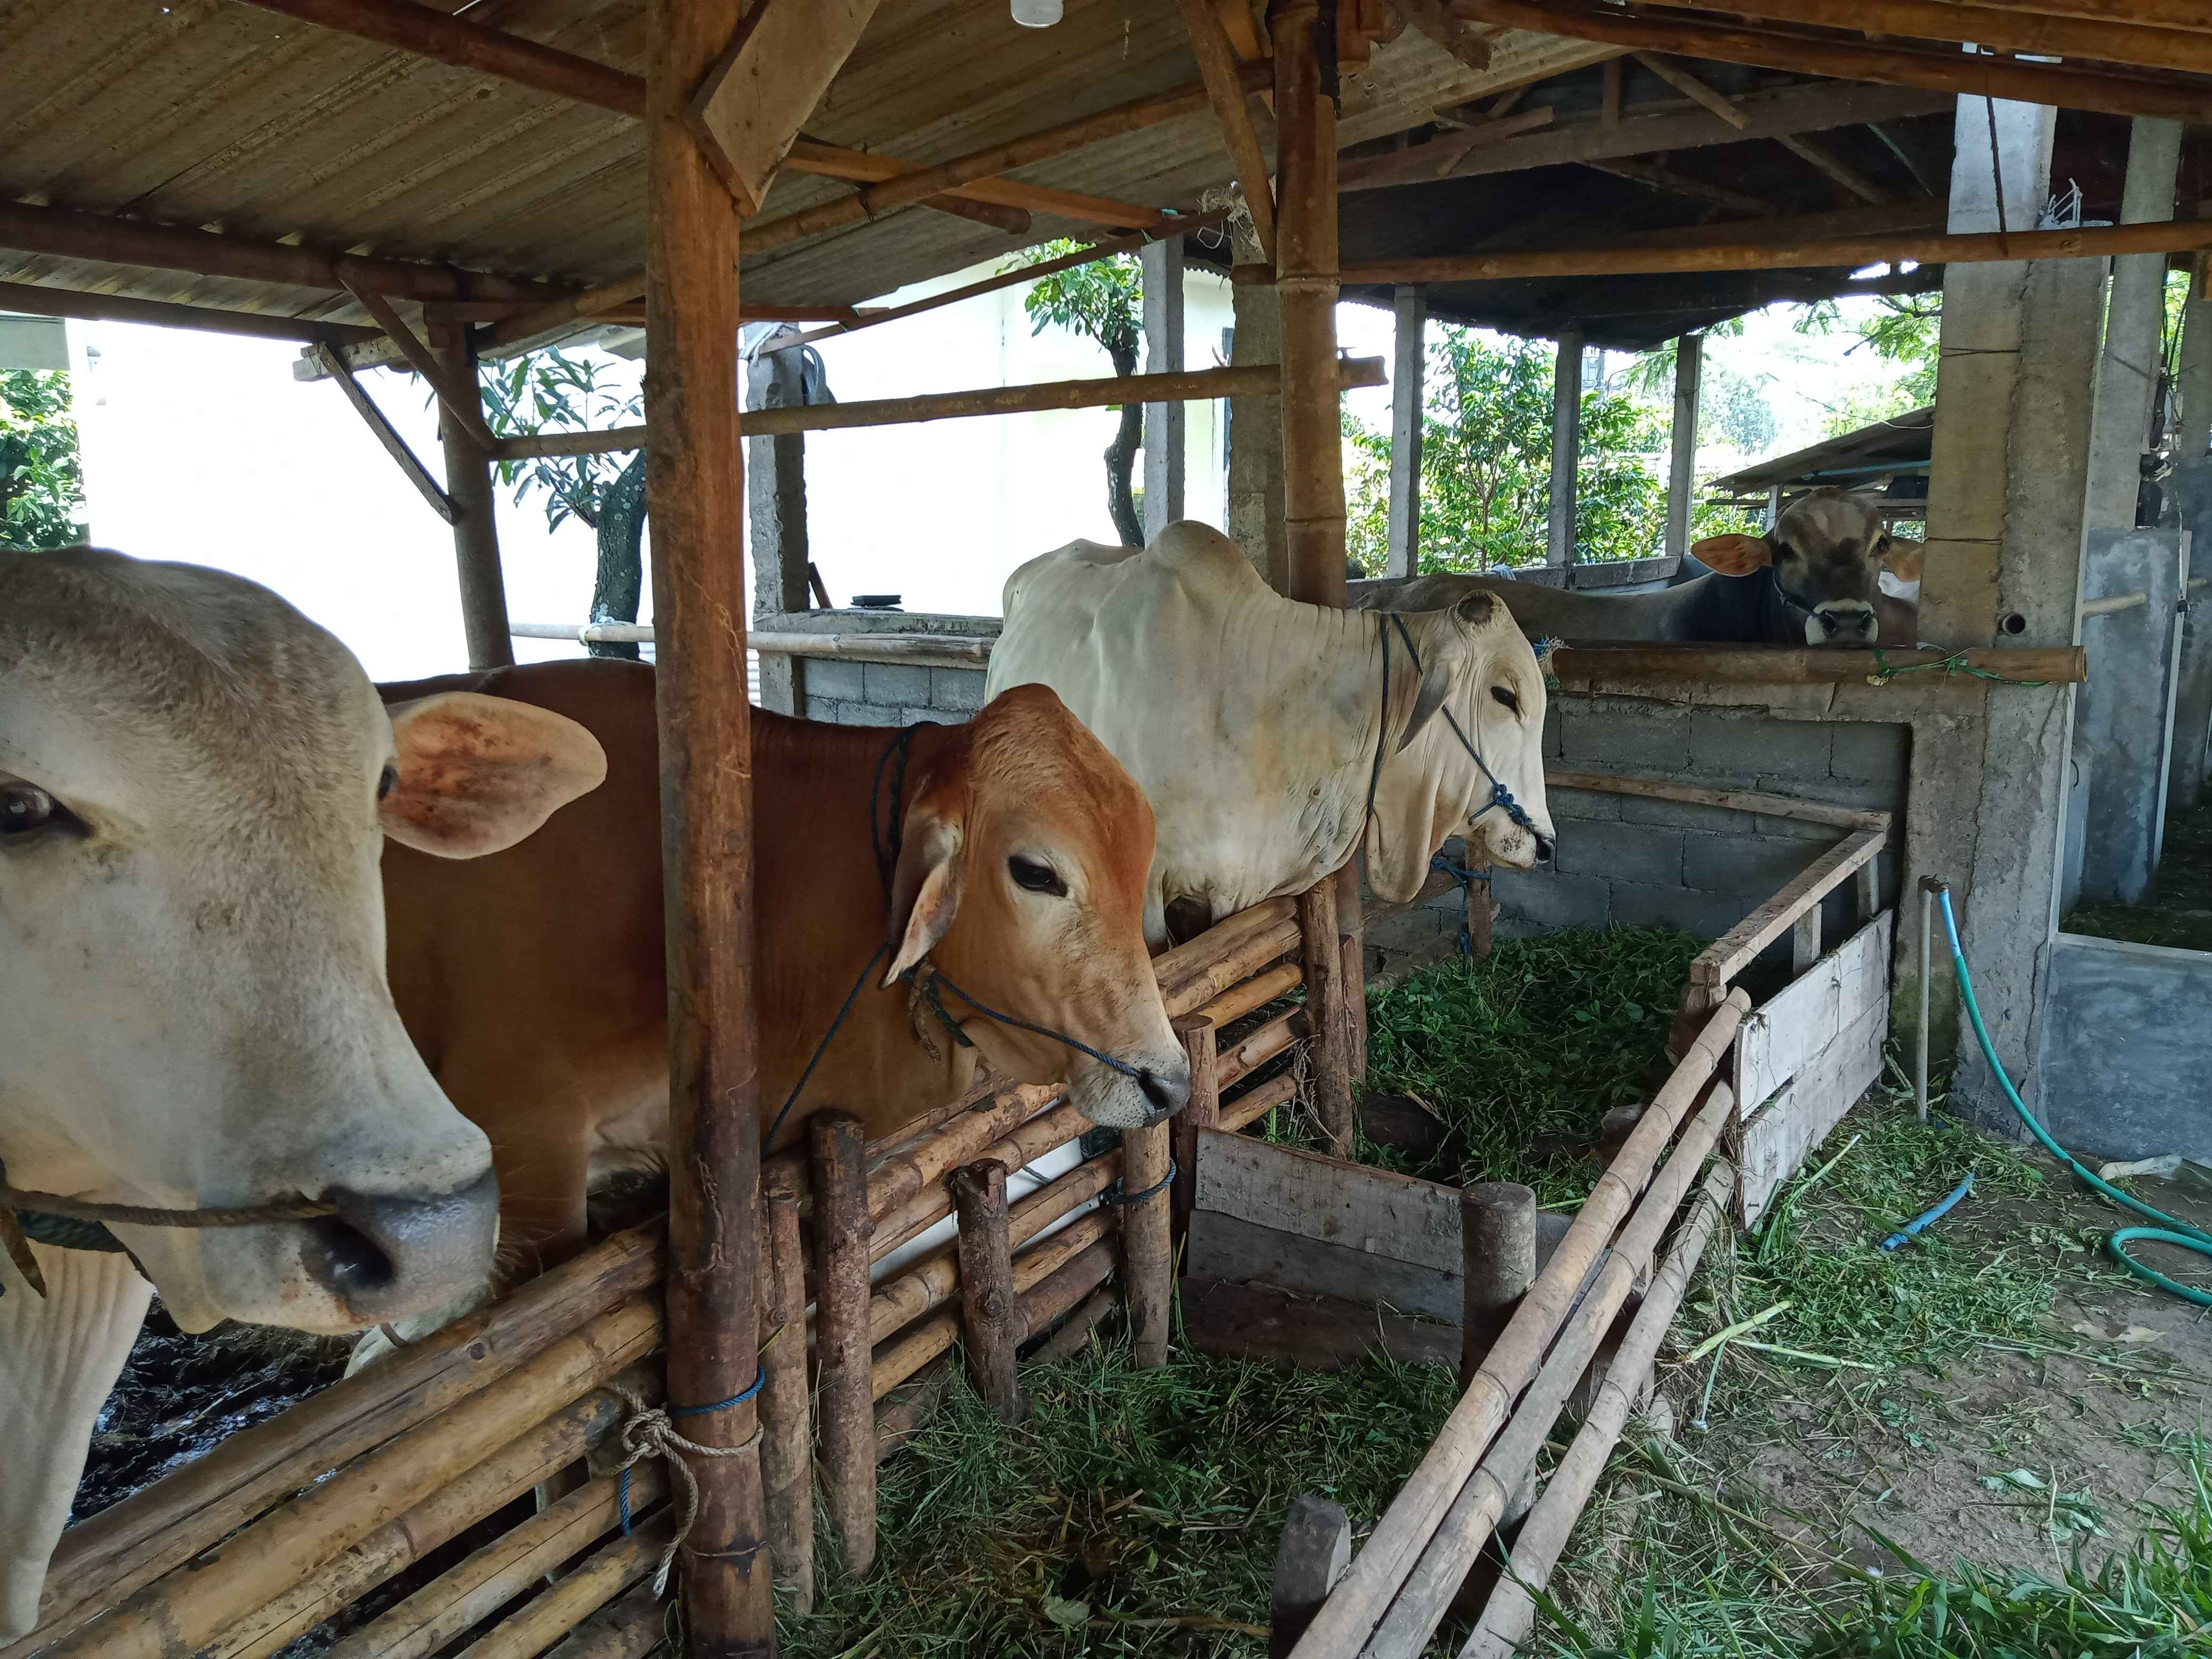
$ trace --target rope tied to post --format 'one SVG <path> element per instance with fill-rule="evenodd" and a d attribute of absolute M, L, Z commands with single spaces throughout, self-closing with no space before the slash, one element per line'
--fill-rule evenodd
<path fill-rule="evenodd" d="M 1439 852 L 1431 857 L 1430 869 L 1449 876 L 1457 887 L 1462 901 L 1462 913 L 1457 941 L 1458 951 L 1462 958 L 1471 962 L 1473 958 L 1471 929 L 1471 897 L 1475 884 L 1489 886 L 1493 878 L 1489 871 L 1476 871 L 1451 859 L 1444 853 Z"/>
<path fill-rule="evenodd" d="M 634 1528 L 629 1501 L 632 1468 L 653 1455 L 665 1458 L 672 1472 L 678 1504 L 675 1528 L 661 1555 L 653 1580 L 654 1596 L 663 1595 L 675 1560 L 696 1520 L 698 1504 L 698 1483 L 685 1461 L 688 1455 L 718 1460 L 738 1456 L 757 1446 L 763 1435 L 758 1426 L 747 1440 L 734 1447 L 711 1447 L 694 1441 L 675 1430 L 674 1419 L 708 1414 L 744 1403 L 761 1393 L 765 1374 L 759 1371 L 748 1388 L 724 1401 L 704 1406 L 653 1407 L 630 1389 L 610 1384 L 610 1389 L 629 1410 L 618 1432 L 623 1455 L 618 1466 L 617 1508 L 623 1536 L 632 1536 Z"/>
<path fill-rule="evenodd" d="M 1124 1206 L 1135 1205 L 1156 1195 L 1168 1188 L 1177 1176 L 1178 1166 L 1171 1152 L 1166 1173 L 1154 1182 L 1134 1193 L 1123 1191 L 1123 1177 L 1117 1176 L 1102 1191 L 1097 1201 L 1103 1206 Z"/>
<path fill-rule="evenodd" d="M 1946 678 L 1962 673 L 1992 683 L 2021 688 L 2039 688 L 2049 685 L 2050 682 L 2012 678 L 1980 667 L 1967 660 L 1968 653 L 1964 649 L 1930 663 L 1900 665 L 1890 665 L 1881 647 L 1872 647 L 1878 671 L 1865 677 L 1869 685 L 1881 687 L 1903 674 L 1941 670 Z"/>

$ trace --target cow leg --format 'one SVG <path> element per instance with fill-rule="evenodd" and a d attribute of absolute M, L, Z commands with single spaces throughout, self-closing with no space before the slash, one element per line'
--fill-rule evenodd
<path fill-rule="evenodd" d="M 96 1419 L 143 1323 L 152 1289 L 122 1253 L 64 1250 L 33 1243 L 30 1246 L 46 1282 L 47 1295 L 40 1298 L 0 1251 L 0 1448 L 5 1448 L 9 1477 L 0 1482 L 0 1644 L 26 1634 L 35 1625 L 46 1565 L 71 1509 Z"/>

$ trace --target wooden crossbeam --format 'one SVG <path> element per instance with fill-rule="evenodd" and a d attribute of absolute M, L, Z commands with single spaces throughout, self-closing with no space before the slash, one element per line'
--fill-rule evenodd
<path fill-rule="evenodd" d="M 1342 162 L 1340 167 L 1338 185 L 1340 193 L 1438 179 L 1457 173 L 1472 153 L 1549 125 L 1554 118 L 1554 108 L 1548 105 L 1474 124 L 1404 149 Z"/>
<path fill-rule="evenodd" d="M 755 0 L 726 52 L 690 100 L 688 113 L 705 153 L 745 215 L 757 214 L 776 171 L 870 21 L 879 0 Z"/>
<path fill-rule="evenodd" d="M 2050 15 L 2041 8 L 2005 4 L 1951 3 L 1951 0 L 1742 0 L 1726 8 L 1732 14 L 1765 21 L 1832 27 L 1935 41 L 1972 44 L 1996 52 L 2085 58 L 2144 68 L 2212 74 L 2212 9 L 2194 7 L 2192 22 L 2182 27 L 2147 26 L 2148 18 L 2130 18 L 2130 5 L 2115 6 L 2108 15 L 2094 19 Z M 1651 0 L 1651 4 L 1690 9 L 1693 0 Z"/>
<path fill-rule="evenodd" d="M 2048 64 L 1970 55 L 1948 48 L 1891 40 L 1875 46 L 1829 35 L 1816 37 L 1772 27 L 1740 25 L 1721 15 L 1676 13 L 1657 17 L 1568 0 L 1451 0 L 1459 15 L 1504 27 L 1754 66 L 2128 115 L 2200 121 L 2206 109 L 2206 91 L 2181 79 L 2089 68 L 2069 63 Z"/>
<path fill-rule="evenodd" d="M 1169 216 L 1151 207 L 1001 178 L 987 178 L 946 192 L 946 197 L 1051 214 L 1080 222 L 1121 228 L 1155 227 Z M 787 163 L 792 168 L 863 184 L 879 183 L 923 170 L 926 165 L 878 152 L 860 151 L 801 138 L 794 144 Z"/>
<path fill-rule="evenodd" d="M 255 313 L 0 281 L 0 311 L 88 320 L 112 320 L 309 343 L 365 342 L 383 338 L 377 330 L 309 319 Z"/>
<path fill-rule="evenodd" d="M 1689 70 L 1655 53 L 1636 52 L 1633 57 L 1639 64 L 1668 85 L 1741 131 L 1747 126 L 1749 119 L 1729 98 L 1710 87 Z"/>
<path fill-rule="evenodd" d="M 1248 102 L 1250 91 L 1237 48 L 1226 32 L 1220 10 L 1209 0 L 1179 0 L 1186 33 L 1193 52 L 1264 257 L 1272 264 L 1275 257 L 1275 210 L 1269 171 Z M 1248 55 L 1256 59 L 1260 53 L 1255 39 Z"/>
<path fill-rule="evenodd" d="M 1492 57 L 1489 37 L 1455 15 L 1443 0 L 1393 0 L 1393 8 L 1406 21 L 1468 68 L 1480 71 L 1488 70 Z"/>
<path fill-rule="evenodd" d="M 450 525 L 456 523 L 456 511 L 449 497 L 358 382 L 341 353 L 326 342 L 313 348 L 326 373 L 368 427 L 373 434 L 434 513 Z"/>
<path fill-rule="evenodd" d="M 1623 160 L 1587 161 L 1583 164 L 1595 171 L 1747 216 L 1777 216 L 1782 210 L 1769 201 L 1703 179 L 1687 177 L 1659 165 Z"/>
<path fill-rule="evenodd" d="M 398 348 L 410 367 L 433 388 L 444 411 L 485 454 L 492 453 L 498 441 L 483 418 L 481 392 L 472 380 L 465 381 L 453 375 L 447 362 L 421 341 L 390 303 L 351 270 L 351 261 L 340 261 L 337 269 L 339 279 Z"/>
<path fill-rule="evenodd" d="M 1849 193 L 1871 204 L 1882 204 L 1893 199 L 1891 193 L 1877 185 L 1820 143 L 1802 135 L 1783 135 L 1776 141 Z"/>

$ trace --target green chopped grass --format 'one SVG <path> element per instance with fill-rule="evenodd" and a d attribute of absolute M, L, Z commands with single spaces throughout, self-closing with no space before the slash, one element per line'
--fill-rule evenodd
<path fill-rule="evenodd" d="M 1589 1152 L 1607 1110 L 1644 1100 L 1664 1073 L 1664 1044 L 1690 963 L 1704 942 L 1673 929 L 1615 927 L 1498 942 L 1489 959 L 1470 967 L 1452 960 L 1370 994 L 1369 1088 L 1413 1094 L 1440 1115 L 1453 1132 L 1442 1158 L 1415 1166 L 1389 1149 L 1362 1144 L 1362 1159 L 1454 1184 L 1488 1180 L 1513 1180 L 1533 1186 L 1545 1204 L 1579 1199 L 1599 1171 Z"/>

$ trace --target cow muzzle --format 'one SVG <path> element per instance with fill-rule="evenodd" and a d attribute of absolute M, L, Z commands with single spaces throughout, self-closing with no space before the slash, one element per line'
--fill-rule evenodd
<path fill-rule="evenodd" d="M 1805 632 L 1808 644 L 1844 647 L 1869 646 L 1877 638 L 1877 617 L 1874 607 L 1865 601 L 1844 600 L 1823 605 L 1808 612 Z"/>
<path fill-rule="evenodd" d="M 1127 1129 L 1147 1127 L 1166 1120 L 1188 1104 L 1192 1086 L 1188 1056 L 1178 1050 L 1171 1055 L 1133 1058 L 1126 1061 L 1135 1073 L 1133 1077 L 1094 1062 L 1072 1081 L 1070 1099 L 1088 1121 L 1101 1127 Z"/>
<path fill-rule="evenodd" d="M 469 1186 L 437 1197 L 333 1191 L 337 1214 L 306 1224 L 310 1235 L 302 1249 L 302 1261 L 311 1277 L 362 1324 L 377 1323 L 425 1311 L 475 1290 L 489 1273 L 497 1232 L 496 1177 L 489 1170 Z"/>

